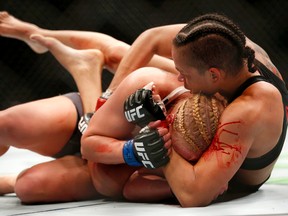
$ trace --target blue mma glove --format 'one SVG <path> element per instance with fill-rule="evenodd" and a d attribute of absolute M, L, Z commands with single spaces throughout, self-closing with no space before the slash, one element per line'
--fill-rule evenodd
<path fill-rule="evenodd" d="M 125 100 L 124 105 L 124 110 L 125 116 L 128 122 L 134 123 L 141 127 L 143 127 L 149 124 L 150 122 L 158 120 L 163 120 L 166 118 L 162 109 L 159 104 L 158 104 L 153 100 L 152 96 L 152 92 L 151 90 L 143 89 L 139 89 L 134 93 L 132 94 Z"/>
<path fill-rule="evenodd" d="M 131 166 L 139 166 L 143 165 L 149 169 L 153 169 L 158 168 L 165 165 L 169 162 L 169 158 L 167 154 L 167 150 L 164 146 L 164 142 L 162 137 L 161 137 L 156 129 L 147 129 L 135 136 L 133 140 L 129 140 L 124 144 L 123 151 L 123 156 L 126 163 Z"/>

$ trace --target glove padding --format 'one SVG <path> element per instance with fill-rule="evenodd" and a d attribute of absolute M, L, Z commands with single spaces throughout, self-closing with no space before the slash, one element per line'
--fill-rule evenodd
<path fill-rule="evenodd" d="M 138 126 L 143 127 L 149 124 L 150 122 L 158 120 L 164 120 L 165 116 L 163 111 L 159 105 L 153 100 L 152 96 L 152 92 L 151 90 L 143 89 L 139 89 L 134 93 L 132 94 L 125 100 L 124 105 L 125 116 L 128 122 L 136 123 Z"/>
<path fill-rule="evenodd" d="M 167 150 L 164 146 L 164 141 L 162 137 L 158 133 L 157 129 L 146 129 L 145 131 L 136 135 L 134 139 L 126 142 L 123 149 L 123 155 L 125 162 L 129 165 L 135 166 L 143 164 L 146 168 L 151 169 L 158 168 L 165 165 L 169 162 L 169 158 L 167 154 Z"/>

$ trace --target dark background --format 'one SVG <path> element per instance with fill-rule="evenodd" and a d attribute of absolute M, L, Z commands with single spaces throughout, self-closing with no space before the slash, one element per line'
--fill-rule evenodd
<path fill-rule="evenodd" d="M 265 49 L 286 80 L 288 80 L 288 42 L 287 38 L 288 30 L 288 0 L 282 0 L 124 0 L 25 0 L 0 0 L 0 11 L 5 10 L 18 18 L 35 24 L 43 28 L 54 29 L 67 29 L 93 31 L 105 33 L 115 37 L 128 43 L 132 43 L 137 36 L 146 29 L 161 25 L 187 22 L 193 17 L 208 12 L 222 12 L 239 24 L 247 36 Z M 57 95 L 77 90 L 74 82 L 70 75 L 65 71 L 49 53 L 40 55 L 36 54 L 23 42 L 12 39 L 0 37 L 0 110 L 16 104 L 38 99 Z M 105 71 L 103 87 L 106 88 L 112 77 L 109 73 Z"/>

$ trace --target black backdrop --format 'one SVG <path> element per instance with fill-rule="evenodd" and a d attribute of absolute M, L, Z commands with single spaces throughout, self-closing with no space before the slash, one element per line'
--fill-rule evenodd
<path fill-rule="evenodd" d="M 162 25 L 187 22 L 193 17 L 206 12 L 220 12 L 226 14 L 239 24 L 249 38 L 256 42 L 266 50 L 283 75 L 288 81 L 288 42 L 287 38 L 288 28 L 288 0 L 282 0 L 159 0 L 61 0 L 0 0 L 0 11 L 5 10 L 23 20 L 34 23 L 40 27 L 52 29 L 69 29 L 95 31 L 108 34 L 131 44 L 135 38 L 147 28 Z M 16 40 L 0 37 L 0 110 L 16 104 L 77 90 L 73 80 L 49 53 L 40 55 L 36 54 L 24 43 Z M 112 77 L 109 73 L 105 71 L 103 88 L 107 87 Z"/>

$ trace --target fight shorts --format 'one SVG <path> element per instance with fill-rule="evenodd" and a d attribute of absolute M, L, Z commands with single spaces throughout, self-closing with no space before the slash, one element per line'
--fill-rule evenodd
<path fill-rule="evenodd" d="M 62 95 L 70 99 L 73 103 L 74 104 L 77 111 L 77 121 L 75 127 L 75 129 L 71 137 L 67 143 L 61 150 L 61 151 L 56 154 L 53 157 L 55 158 L 59 158 L 68 155 L 76 155 L 80 156 L 81 154 L 80 149 L 80 145 L 81 135 L 82 135 L 78 129 L 78 123 L 80 119 L 83 114 L 83 110 L 82 103 L 80 95 L 76 92 L 72 92 L 74 93 L 69 93 Z"/>

